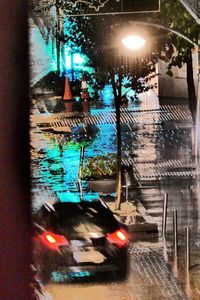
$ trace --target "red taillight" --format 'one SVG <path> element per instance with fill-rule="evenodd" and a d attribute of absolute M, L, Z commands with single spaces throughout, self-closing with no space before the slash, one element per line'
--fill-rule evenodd
<path fill-rule="evenodd" d="M 67 239 L 64 236 L 55 234 L 50 232 L 46 232 L 46 231 L 39 235 L 40 240 L 49 248 L 53 250 L 55 250 L 59 251 L 59 246 L 65 246 L 69 245 L 69 243 Z"/>
<path fill-rule="evenodd" d="M 119 246 L 120 247 L 122 247 L 126 245 L 128 241 L 128 234 L 122 229 L 120 229 L 112 233 L 107 235 L 107 240 L 111 243 L 113 243 Z"/>

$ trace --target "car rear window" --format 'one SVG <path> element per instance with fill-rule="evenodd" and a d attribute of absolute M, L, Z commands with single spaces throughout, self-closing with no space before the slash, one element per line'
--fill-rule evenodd
<path fill-rule="evenodd" d="M 80 233 L 87 231 L 102 232 L 112 232 L 116 230 L 119 226 L 111 211 L 99 202 L 92 202 L 70 203 L 65 203 L 60 202 L 53 205 L 54 210 L 49 210 L 44 207 L 40 217 L 44 227 L 48 227 L 49 230 L 53 230 L 66 231 L 71 234 L 79 232 Z"/>

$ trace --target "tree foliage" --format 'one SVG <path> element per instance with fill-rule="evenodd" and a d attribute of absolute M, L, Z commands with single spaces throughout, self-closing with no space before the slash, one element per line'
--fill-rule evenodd
<path fill-rule="evenodd" d="M 176 66 L 180 68 L 185 64 L 187 68 L 187 84 L 188 88 L 189 104 L 193 119 L 195 123 L 196 116 L 197 100 L 195 91 L 195 87 L 193 73 L 193 66 L 192 53 L 195 44 L 198 45 L 199 34 L 200 30 L 200 26 L 184 7 L 180 1 L 166 0 L 168 1 L 162 0 L 161 3 L 161 13 L 157 21 L 158 22 L 170 28 L 179 32 L 185 36 L 193 42 L 193 44 L 184 39 L 178 35 L 172 34 L 168 34 L 165 44 L 169 47 L 173 47 L 175 51 L 171 51 L 169 56 L 167 60 L 168 64 L 168 69 L 167 73 L 169 76 L 173 76 L 173 67 Z"/>
<path fill-rule="evenodd" d="M 175 45 L 176 51 L 171 53 L 171 55 L 169 58 L 169 65 L 168 69 L 171 70 L 173 66 L 177 66 L 180 68 L 187 62 L 190 55 L 188 49 L 193 49 L 195 44 L 197 45 L 198 43 L 200 28 L 200 26 L 193 18 L 181 3 L 180 1 L 176 1 L 170 0 L 165 1 L 161 0 L 161 12 L 160 16 L 157 21 L 161 24 L 171 29 L 178 31 L 192 41 L 194 44 L 193 44 L 188 42 L 178 35 L 173 34 L 169 34 L 166 43 L 169 45 Z"/>

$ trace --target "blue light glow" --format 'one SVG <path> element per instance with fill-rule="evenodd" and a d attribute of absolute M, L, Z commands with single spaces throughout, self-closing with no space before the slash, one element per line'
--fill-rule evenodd
<path fill-rule="evenodd" d="M 101 92 L 100 96 L 105 106 L 111 106 L 113 102 L 113 93 L 112 86 L 110 85 L 106 85 Z"/>
<path fill-rule="evenodd" d="M 84 59 L 83 55 L 82 55 L 79 53 L 75 53 L 73 57 L 74 63 L 77 64 L 83 64 L 84 63 Z"/>
<path fill-rule="evenodd" d="M 65 66 L 67 70 L 70 70 L 72 66 L 71 63 L 71 57 L 69 53 L 67 52 L 65 55 Z"/>
<path fill-rule="evenodd" d="M 94 275 L 91 272 L 87 271 L 83 271 L 67 273 L 67 274 L 59 272 L 54 272 L 56 271 L 52 272 L 51 277 L 52 281 L 55 282 L 63 282 L 70 279 L 87 277 Z"/>
<path fill-rule="evenodd" d="M 80 198 L 79 193 L 71 192 L 59 192 L 61 191 L 57 192 L 57 196 L 61 202 L 72 202 L 77 203 L 75 202 L 80 202 Z"/>
<path fill-rule="evenodd" d="M 89 67 L 85 67 L 88 60 L 87 56 L 77 52 L 73 52 L 71 48 L 67 46 L 65 49 L 64 53 L 65 59 L 65 68 L 68 70 L 76 69 L 77 70 L 81 70 L 88 71 L 84 69 Z M 90 72 L 92 71 L 90 70 L 89 70 Z"/>

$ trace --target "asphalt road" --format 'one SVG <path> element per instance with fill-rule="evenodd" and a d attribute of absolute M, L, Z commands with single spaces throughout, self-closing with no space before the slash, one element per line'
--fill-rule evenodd
<path fill-rule="evenodd" d="M 158 243 L 150 243 L 144 242 L 130 243 L 129 250 L 129 270 L 127 280 L 120 282 L 115 280 L 115 276 L 110 276 L 109 282 L 103 281 L 97 282 L 93 281 L 86 283 L 72 283 L 74 284 L 67 283 L 59 284 L 51 283 L 46 286 L 47 291 L 49 291 L 55 300 L 78 300 L 76 299 L 84 300 L 89 299 L 102 300 L 106 299 L 121 300 L 159 300 L 163 299 L 174 300 L 184 300 L 188 299 L 172 273 L 164 258 L 162 240 Z M 198 299 L 193 296 L 189 299 Z M 192 291 L 189 292 L 192 296 Z"/>

